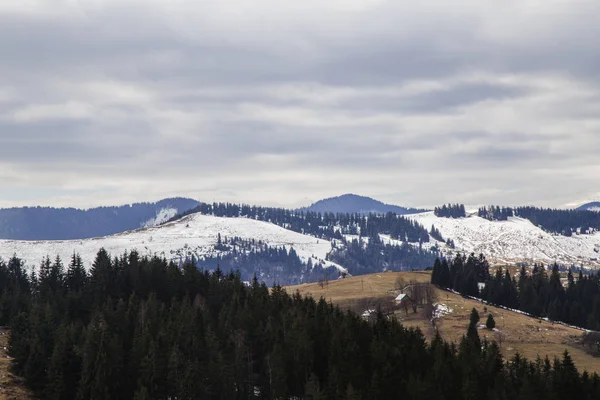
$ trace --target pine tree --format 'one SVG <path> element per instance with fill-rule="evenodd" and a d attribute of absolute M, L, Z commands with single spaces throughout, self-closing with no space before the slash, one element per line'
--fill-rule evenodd
<path fill-rule="evenodd" d="M 469 325 L 472 326 L 477 327 L 477 325 L 480 320 L 480 316 L 476 309 L 474 308 L 473 307 L 470 316 Z"/>
<path fill-rule="evenodd" d="M 94 304 L 98 306 L 104 303 L 105 299 L 109 297 L 115 291 L 115 283 L 113 269 L 113 264 L 107 251 L 102 247 L 98 253 L 90 271 L 90 288 Z"/>
<path fill-rule="evenodd" d="M 66 276 L 66 280 L 65 284 L 69 292 L 77 292 L 82 291 L 87 282 L 87 273 L 85 269 L 81 258 L 79 254 L 74 253 L 71 259 L 71 263 L 69 264 Z"/>
<path fill-rule="evenodd" d="M 492 315 L 493 314 L 489 314 L 486 323 L 486 327 L 487 329 L 492 330 L 495 328 L 496 324 L 494 319 Z"/>
<path fill-rule="evenodd" d="M 62 400 L 72 399 L 76 398 L 81 366 L 81 359 L 75 350 L 77 337 L 77 332 L 75 327 L 62 325 L 57 332 L 55 343 L 48 369 L 48 383 L 45 392 L 49 399 Z"/>

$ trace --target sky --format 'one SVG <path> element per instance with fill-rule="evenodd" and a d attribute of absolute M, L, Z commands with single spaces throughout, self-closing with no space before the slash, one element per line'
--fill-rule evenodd
<path fill-rule="evenodd" d="M 512 0 L 498 1 L 308 0 L 289 2 L 278 0 L 1 0 L 0 9 L 0 207 L 39 205 L 87 207 L 187 196 L 203 201 L 230 201 L 288 207 L 302 206 L 320 199 L 350 192 L 405 206 L 432 206 L 444 203 L 563 206 L 600 198 L 600 1 Z"/>

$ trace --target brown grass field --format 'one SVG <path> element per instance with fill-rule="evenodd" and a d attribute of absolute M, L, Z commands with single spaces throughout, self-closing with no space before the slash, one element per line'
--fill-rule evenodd
<path fill-rule="evenodd" d="M 25 400 L 33 398 L 24 387 L 21 379 L 10 373 L 10 369 L 11 359 L 8 358 L 6 349 L 8 345 L 9 331 L 5 329 L 0 328 L 0 400 Z"/>
<path fill-rule="evenodd" d="M 450 307 L 453 311 L 439 320 L 437 326 L 443 338 L 457 343 L 466 332 L 472 308 L 476 308 L 481 318 L 480 324 L 484 324 L 490 312 L 493 316 L 500 334 L 483 328 L 479 332 L 481 337 L 496 341 L 500 344 L 504 357 L 509 358 L 518 352 L 532 361 L 538 356 L 552 358 L 561 356 L 565 349 L 569 351 L 579 369 L 600 373 L 600 359 L 586 352 L 581 343 L 583 331 L 491 306 L 448 292 L 437 289 L 438 297 L 437 302 Z M 285 288 L 291 293 L 297 291 L 304 295 L 311 295 L 317 299 L 322 297 L 338 306 L 360 312 L 372 307 L 379 302 L 392 300 L 400 291 L 394 291 L 396 279 L 400 276 L 407 284 L 411 279 L 420 282 L 430 282 L 430 272 L 387 272 L 353 277 L 332 281 L 322 287 L 317 283 L 305 284 Z M 432 325 L 422 314 L 420 309 L 416 315 L 410 309 L 407 316 L 404 310 L 398 310 L 394 313 L 404 325 L 410 327 L 419 327 L 427 338 L 431 339 L 434 332 Z"/>

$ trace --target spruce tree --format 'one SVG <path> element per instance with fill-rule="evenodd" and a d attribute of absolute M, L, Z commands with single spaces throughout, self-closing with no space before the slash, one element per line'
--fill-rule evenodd
<path fill-rule="evenodd" d="M 474 308 L 473 307 L 470 316 L 469 325 L 472 326 L 477 327 L 477 325 L 480 320 L 480 316 L 476 309 Z"/>
<path fill-rule="evenodd" d="M 486 327 L 487 329 L 492 330 L 495 328 L 496 324 L 494 319 L 492 315 L 493 314 L 489 314 L 486 323 Z"/>

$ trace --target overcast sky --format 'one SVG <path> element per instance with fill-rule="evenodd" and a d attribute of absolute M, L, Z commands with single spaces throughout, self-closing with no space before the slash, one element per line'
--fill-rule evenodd
<path fill-rule="evenodd" d="M 429 206 L 448 203 L 560 206 L 600 196 L 600 4 L 597 0 L 420 1 L 334 0 L 1 0 L 0 5 L 0 206 L 45 205 L 85 207 L 153 200 L 176 195 L 188 196 L 205 201 L 234 201 L 291 207 L 348 192 L 372 196 L 386 202 L 409 206 Z"/>

